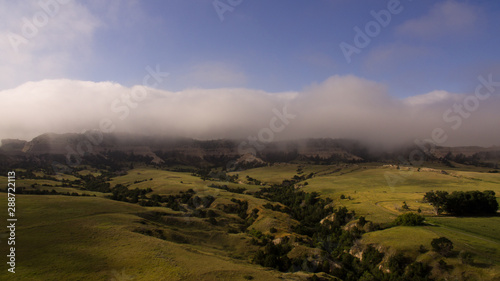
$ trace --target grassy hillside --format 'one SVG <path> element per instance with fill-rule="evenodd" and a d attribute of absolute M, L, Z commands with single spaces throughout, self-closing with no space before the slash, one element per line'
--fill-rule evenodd
<path fill-rule="evenodd" d="M 486 173 L 483 169 L 449 169 L 438 166 L 411 171 L 374 163 L 329 165 L 281 164 L 229 173 L 239 177 L 233 182 L 204 179 L 186 172 L 176 172 L 144 166 L 129 170 L 124 174 L 109 179 L 111 189 L 120 183 L 130 190 L 151 188 L 152 192 L 146 196 L 173 196 L 193 191 L 198 197 L 211 196 L 215 199 L 206 209 L 215 213 L 215 223 L 207 217 L 197 217 L 192 213 L 159 206 L 151 207 L 108 199 L 111 194 L 85 190 L 83 186 L 63 187 L 62 182 L 48 179 L 17 179 L 17 187 L 94 195 L 97 197 L 50 195 L 17 195 L 16 275 L 8 274 L 6 264 L 0 274 L 0 280 L 268 280 L 305 280 L 311 273 L 282 273 L 252 263 L 252 257 L 259 250 L 248 231 L 241 231 L 242 226 L 279 238 L 291 235 L 298 222 L 284 212 L 264 207 L 267 203 L 279 204 L 252 195 L 262 187 L 280 183 L 284 180 L 314 174 L 311 178 L 295 182 L 296 190 L 319 193 L 321 197 L 333 199 L 333 205 L 346 207 L 356 212 L 355 220 L 361 215 L 373 223 L 385 225 L 406 211 L 402 209 L 403 200 L 414 213 L 419 209 L 426 218 L 426 225 L 417 227 L 394 227 L 365 233 L 356 244 L 373 245 L 389 254 L 399 252 L 434 266 L 433 275 L 443 277 L 468 276 L 474 280 L 494 280 L 500 276 L 500 217 L 467 217 L 435 216 L 432 206 L 421 201 L 425 193 L 432 190 L 458 191 L 479 190 L 494 190 L 500 196 L 500 173 Z M 455 255 L 444 258 L 432 251 L 419 251 L 420 245 L 429 250 L 432 239 L 446 235 L 454 244 Z M 306 239 L 303 244 L 292 242 L 295 247 L 289 254 L 292 259 L 307 255 L 323 255 L 314 243 Z M 249 205 L 245 211 L 247 215 L 257 209 L 258 215 L 253 220 L 243 219 L 239 214 L 227 209 L 239 207 L 234 199 L 244 201 Z M 457 255 L 462 249 L 474 253 L 474 264 L 462 265 Z M 0 252 L 7 253 L 6 231 L 0 234 Z M 399 176 L 401 180 L 395 185 L 388 184 L 386 177 L 388 173 Z M 213 187 L 213 185 L 246 189 L 241 194 Z M 447 271 L 439 271 L 437 262 L 442 259 L 453 268 Z M 100 171 L 89 168 L 78 174 L 100 176 Z M 59 179 L 75 181 L 78 175 L 65 175 Z M 259 186 L 248 180 L 247 176 L 263 183 Z M 6 221 L 6 213 L 1 211 L 0 220 Z M 6 202 L 6 193 L 0 193 L 2 202 Z M 37 172 L 36 176 L 43 177 L 43 172 Z M 6 177 L 0 177 L 0 181 L 7 182 Z"/>
<path fill-rule="evenodd" d="M 125 185 L 132 189 L 137 188 L 143 189 L 148 188 L 152 188 L 154 194 L 175 194 L 181 191 L 185 191 L 189 189 L 200 190 L 206 190 L 209 184 L 225 184 L 231 187 L 236 187 L 234 186 L 242 187 L 249 190 L 257 190 L 259 186 L 244 184 L 236 184 L 228 182 L 223 183 L 207 180 L 203 180 L 198 177 L 194 176 L 189 173 L 169 171 L 147 168 L 138 168 L 129 171 L 126 175 L 113 178 L 110 182 L 112 186 L 119 184 Z"/>
<path fill-rule="evenodd" d="M 149 209 L 136 205 L 99 198 L 84 197 L 20 195 L 17 200 L 17 214 L 19 226 L 16 230 L 17 236 L 17 255 L 16 274 L 7 273 L 6 264 L 0 274 L 1 280 L 192 280 L 246 280 L 244 276 L 252 276 L 256 280 L 279 280 L 276 272 L 264 270 L 259 266 L 250 264 L 244 260 L 235 259 L 188 244 L 182 244 L 160 239 L 134 232 L 134 229 L 142 227 L 144 220 L 137 214 L 146 213 Z M 4 238 L 0 248 L 4 254 L 7 250 Z M 5 193 L 2 193 L 2 201 L 5 201 Z M 0 218 L 5 222 L 5 215 Z M 227 239 L 223 235 L 220 239 Z"/>
<path fill-rule="evenodd" d="M 415 211 L 419 208 L 427 215 L 433 215 L 433 208 L 427 204 L 421 202 L 425 193 L 432 190 L 456 191 L 479 190 L 492 190 L 500 195 L 500 174 L 491 174 L 479 172 L 466 172 L 448 171 L 444 175 L 441 170 L 427 169 L 423 168 L 419 171 L 400 171 L 393 168 L 378 166 L 351 165 L 339 167 L 337 172 L 324 175 L 320 175 L 308 180 L 309 185 L 303 188 L 307 191 L 315 191 L 332 198 L 338 203 L 356 211 L 359 215 L 365 215 L 368 219 L 380 222 L 392 221 L 395 216 L 401 213 L 402 201 L 406 201 L 411 210 Z M 402 177 L 404 180 L 393 186 L 389 185 L 386 178 L 388 172 Z M 352 199 L 340 200 L 342 194 Z"/>
<path fill-rule="evenodd" d="M 432 169 L 423 167 L 419 170 L 397 169 L 393 167 L 369 164 L 349 165 L 344 164 L 334 166 L 323 166 L 322 170 L 314 166 L 315 176 L 307 181 L 309 185 L 303 186 L 301 181 L 296 185 L 308 192 L 319 192 L 323 196 L 332 198 L 337 205 L 342 205 L 376 223 L 388 223 L 393 221 L 396 216 L 405 212 L 402 208 L 403 201 L 407 203 L 411 211 L 415 212 L 420 208 L 423 215 L 427 216 L 427 223 L 432 224 L 424 227 L 395 227 L 380 231 L 371 232 L 364 235 L 361 244 L 377 244 L 390 253 L 402 252 L 421 260 L 432 260 L 435 266 L 438 258 L 417 252 L 421 244 L 430 249 L 430 242 L 435 238 L 446 236 L 455 243 L 456 254 L 463 249 L 475 255 L 476 266 L 462 266 L 457 256 L 445 260 L 456 269 L 450 273 L 436 272 L 437 276 L 454 276 L 467 272 L 473 280 L 479 279 L 489 280 L 500 277 L 500 241 L 498 234 L 500 230 L 500 217 L 471 217 L 461 218 L 445 216 L 436 217 L 432 207 L 427 203 L 423 203 L 422 199 L 425 193 L 432 190 L 457 191 L 480 190 L 492 190 L 497 193 L 497 201 L 500 194 L 500 173 L 487 173 L 485 169 L 480 168 L 463 171 L 435 165 Z M 266 173 L 263 167 L 242 172 L 258 179 L 259 175 L 266 176 L 281 172 L 281 179 L 294 174 L 298 166 L 292 165 L 276 167 L 270 167 Z M 386 179 L 387 173 L 399 176 L 402 180 L 395 185 L 389 185 Z M 343 194 L 346 199 L 339 199 Z"/>

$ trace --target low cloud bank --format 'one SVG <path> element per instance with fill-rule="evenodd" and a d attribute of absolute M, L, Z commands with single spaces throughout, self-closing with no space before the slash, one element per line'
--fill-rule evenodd
<path fill-rule="evenodd" d="M 329 137 L 334 138 L 351 138 L 388 146 L 404 144 L 419 139 L 433 138 L 445 146 L 468 145 L 490 146 L 500 144 L 500 87 L 488 77 L 478 82 L 479 91 L 475 93 L 457 94 L 444 91 L 436 91 L 400 100 L 390 96 L 385 85 L 353 76 L 333 76 L 321 83 L 312 85 L 300 92 L 272 93 L 257 90 L 236 88 L 208 89 L 188 89 L 178 92 L 171 92 L 137 86 L 130 88 L 111 82 L 96 82 L 65 80 L 47 80 L 26 83 L 16 88 L 0 91 L 3 108 L 0 112 L 0 138 L 11 138 L 30 139 L 45 132 L 64 133 L 98 129 L 104 131 L 176 136 L 203 139 L 234 138 L 252 138 L 274 140 Z"/>

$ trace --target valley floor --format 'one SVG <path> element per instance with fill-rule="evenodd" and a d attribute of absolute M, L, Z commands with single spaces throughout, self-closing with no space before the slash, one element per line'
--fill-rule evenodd
<path fill-rule="evenodd" d="M 480 169 L 453 169 L 442 167 L 408 169 L 374 163 L 360 164 L 319 165 L 301 164 L 279 164 L 229 173 L 238 179 L 231 182 L 212 179 L 203 179 L 188 172 L 177 172 L 145 166 L 130 170 L 124 175 L 113 177 L 108 181 L 111 188 L 121 184 L 130 190 L 151 188 L 148 199 L 155 194 L 160 198 L 193 192 L 201 201 L 211 199 L 205 210 L 214 214 L 187 215 L 181 207 L 149 206 L 109 199 L 110 194 L 85 189 L 81 186 L 67 184 L 79 179 L 78 175 L 100 176 L 101 171 L 90 167 L 75 174 L 61 174 L 54 178 L 42 179 L 43 173 L 38 174 L 36 178 L 18 178 L 15 187 L 36 190 L 53 190 L 58 193 L 72 192 L 91 196 L 75 196 L 22 194 L 16 195 L 16 274 L 9 273 L 4 261 L 0 275 L 0 280 L 305 280 L 313 274 L 304 272 L 287 273 L 255 264 L 253 258 L 259 248 L 249 230 L 279 238 L 291 235 L 291 229 L 299 223 L 282 212 L 264 207 L 268 203 L 277 204 L 252 195 L 263 187 L 281 183 L 297 176 L 294 187 L 308 193 L 317 192 L 321 198 L 331 198 L 333 207 L 344 206 L 377 226 L 391 223 L 400 213 L 420 211 L 426 218 L 426 225 L 416 227 L 398 226 L 365 232 L 356 243 L 356 248 L 372 245 L 387 254 L 401 253 L 433 266 L 432 276 L 456 280 L 500 280 L 500 216 L 486 217 L 467 217 L 435 216 L 433 207 L 422 200 L 425 193 L 432 190 L 454 191 L 491 190 L 500 195 L 500 174 Z M 443 257 L 431 250 L 431 240 L 444 236 L 454 243 L 455 256 Z M 8 253 L 8 232 L 4 230 L 0 235 L 0 253 Z M 463 264 L 457 255 L 461 250 L 474 254 L 474 261 L 470 264 Z M 296 258 L 310 251 L 296 243 L 296 248 L 289 253 L 290 258 Z M 8 212 L 0 212 L 0 221 L 6 222 Z M 439 260 L 443 260 L 449 267 L 439 270 Z M 248 205 L 241 215 L 241 201 Z M 2 202 L 6 202 L 7 193 L 1 192 Z M 403 201 L 409 206 L 407 210 L 402 209 Z M 1 182 L 7 182 L 7 177 L 0 177 Z M 245 191 L 234 192 L 238 187 Z"/>

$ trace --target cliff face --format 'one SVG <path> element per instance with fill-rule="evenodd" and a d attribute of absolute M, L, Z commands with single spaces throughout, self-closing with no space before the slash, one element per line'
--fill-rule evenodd
<path fill-rule="evenodd" d="M 108 151 L 117 151 L 150 157 L 157 163 L 162 163 L 162 158 L 174 157 L 204 159 L 208 161 L 223 158 L 239 159 L 247 163 L 253 157 L 249 157 L 249 151 L 257 152 L 254 161 L 283 162 L 310 157 L 328 158 L 332 157 L 342 160 L 377 160 L 376 156 L 370 155 L 369 149 L 358 142 L 352 140 L 332 139 L 310 139 L 253 144 L 246 140 L 209 140 L 203 141 L 199 140 L 164 137 L 146 136 L 126 134 L 107 134 L 96 136 L 85 134 L 58 134 L 48 133 L 39 136 L 30 141 L 15 140 L 9 139 L 3 140 L 0 149 L 0 154 L 19 155 L 41 155 L 48 154 L 61 155 L 90 153 L 91 154 L 103 154 Z M 500 161 L 500 147 L 483 148 L 479 147 L 436 147 L 433 154 L 437 159 L 450 155 L 455 156 L 461 154 L 468 156 L 474 155 L 482 159 L 489 159 L 493 161 Z M 401 154 L 394 152 L 387 159 L 396 157 Z"/>
<path fill-rule="evenodd" d="M 500 146 L 494 146 L 486 148 L 482 147 L 472 146 L 466 146 L 462 147 L 439 147 L 435 148 L 434 154 L 438 157 L 443 157 L 447 155 L 449 153 L 453 156 L 457 155 L 462 154 L 467 157 L 472 156 L 475 154 L 500 152 Z"/>
<path fill-rule="evenodd" d="M 76 144 L 80 141 L 84 140 L 83 135 L 75 134 L 58 134 L 49 133 L 38 136 L 25 144 L 22 150 L 24 153 L 31 154 L 67 154 L 66 146 L 73 144 Z"/>
<path fill-rule="evenodd" d="M 162 138 L 131 135 L 106 134 L 97 137 L 83 134 L 59 134 L 47 133 L 34 138 L 30 141 L 12 140 L 8 139 L 2 140 L 2 147 L 0 147 L 0 153 L 6 154 L 29 155 L 40 155 L 51 154 L 55 155 L 80 154 L 86 153 L 93 154 L 99 154 L 109 151 L 119 151 L 144 156 L 153 157 L 155 162 L 161 163 L 161 160 L 155 152 L 170 153 L 191 157 L 219 157 L 223 156 L 238 157 L 237 147 L 236 143 L 224 140 L 208 141 L 199 141 L 187 139 Z"/>
<path fill-rule="evenodd" d="M 243 141 L 231 140 L 212 140 L 202 141 L 198 140 L 130 135 L 106 134 L 99 138 L 91 138 L 83 134 L 57 134 L 48 133 L 39 136 L 28 142 L 16 140 L 3 140 L 3 151 L 10 150 L 28 155 L 57 154 L 65 155 L 71 152 L 85 152 L 93 154 L 97 154 L 107 151 L 119 151 L 157 158 L 156 153 L 176 154 L 191 157 L 207 158 L 214 157 L 225 157 L 238 158 L 248 154 L 248 149 L 252 149 L 261 155 L 289 154 L 310 157 L 318 156 L 322 158 L 327 158 L 335 155 L 347 159 L 363 159 L 346 150 L 339 141 L 328 139 L 273 142 L 269 144 L 260 144 L 253 146 L 247 142 L 244 150 L 238 148 Z"/>
<path fill-rule="evenodd" d="M 0 146 L 1 151 L 6 152 L 21 152 L 25 145 L 26 145 L 27 141 L 15 139 L 3 139 L 1 142 L 1 148 Z"/>

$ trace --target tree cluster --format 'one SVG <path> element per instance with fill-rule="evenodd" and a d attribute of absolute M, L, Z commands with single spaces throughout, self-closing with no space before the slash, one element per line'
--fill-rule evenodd
<path fill-rule="evenodd" d="M 27 190 L 23 188 L 17 188 L 16 190 L 16 194 L 20 194 L 39 195 L 55 195 L 74 196 L 92 196 L 88 194 L 80 194 L 76 192 L 57 192 L 56 190 L 52 189 L 51 191 L 47 190 L 34 189 L 32 190 Z"/>
<path fill-rule="evenodd" d="M 482 192 L 478 191 L 455 191 L 450 194 L 445 191 L 431 191 L 426 193 L 423 200 L 433 205 L 437 214 L 443 213 L 443 211 L 453 215 L 462 216 L 487 215 L 495 215 L 499 206 L 495 196 L 495 191 L 487 190 Z"/>
<path fill-rule="evenodd" d="M 110 180 L 103 175 L 96 177 L 90 174 L 89 175 L 81 176 L 81 178 L 84 182 L 84 188 L 87 190 L 91 191 L 95 191 L 105 193 L 111 192 L 110 185 L 106 180 Z"/>
<path fill-rule="evenodd" d="M 210 184 L 209 187 L 218 189 L 225 190 L 229 192 L 241 194 L 245 192 L 246 190 L 246 188 L 240 187 L 233 188 L 226 185 Z"/>
<path fill-rule="evenodd" d="M 226 205 L 227 209 L 225 209 L 225 212 L 228 213 L 233 213 L 238 214 L 238 216 L 242 219 L 246 219 L 248 216 L 247 212 L 248 208 L 248 201 L 241 200 L 233 198 L 232 197 L 231 202 L 236 203 L 236 205 Z"/>
<path fill-rule="evenodd" d="M 363 253 L 363 262 L 349 253 L 355 242 L 364 231 L 357 227 L 346 229 L 346 224 L 354 218 L 355 214 L 344 207 L 334 208 L 331 199 L 320 198 L 318 193 L 308 193 L 296 189 L 289 183 L 296 180 L 292 179 L 281 185 L 275 185 L 269 188 L 262 188 L 255 193 L 255 197 L 267 199 L 272 202 L 278 202 L 285 206 L 278 208 L 278 204 L 267 204 L 263 207 L 286 213 L 299 222 L 297 227 L 292 228 L 294 232 L 309 237 L 305 239 L 299 239 L 295 241 L 310 247 L 320 248 L 322 254 L 318 257 L 305 255 L 297 258 L 289 258 L 288 254 L 292 248 L 288 239 L 283 239 L 280 243 L 276 243 L 260 234 L 261 239 L 253 239 L 255 244 L 266 245 L 256 255 L 254 259 L 256 263 L 283 271 L 291 271 L 324 272 L 345 280 L 430 280 L 430 267 L 420 262 L 415 262 L 411 259 L 402 255 L 396 255 L 388 259 L 388 266 L 391 272 L 386 274 L 377 267 L 385 255 L 372 247 L 368 247 Z M 421 216 L 408 213 L 400 220 L 406 224 L 421 224 Z M 366 219 L 362 218 L 359 223 L 366 224 Z"/>
<path fill-rule="evenodd" d="M 250 184 L 257 185 L 261 185 L 262 182 L 261 181 L 251 177 L 247 175 L 246 178 L 247 182 Z"/>
<path fill-rule="evenodd" d="M 425 219 L 423 216 L 413 213 L 409 212 L 411 213 L 405 213 L 397 217 L 394 222 L 395 225 L 404 226 L 416 226 L 423 225 L 423 223 Z"/>
<path fill-rule="evenodd" d="M 134 203 L 138 203 L 140 198 L 141 199 L 147 199 L 146 194 L 152 192 L 151 188 L 146 189 L 142 189 L 136 188 L 132 190 L 130 190 L 125 186 L 121 184 L 117 184 L 113 189 L 110 198 L 111 199 L 125 202 Z"/>
<path fill-rule="evenodd" d="M 333 213 L 334 209 L 333 207 L 326 207 L 333 201 L 330 199 L 323 199 L 319 198 L 319 194 L 315 192 L 311 193 L 307 193 L 296 189 L 290 185 L 274 185 L 273 187 L 267 188 L 262 188 L 254 194 L 259 198 L 263 198 L 273 202 L 279 202 L 288 207 L 282 210 L 301 223 L 295 229 L 298 233 L 312 236 L 317 230 L 320 224 L 318 223 L 325 217 Z"/>

